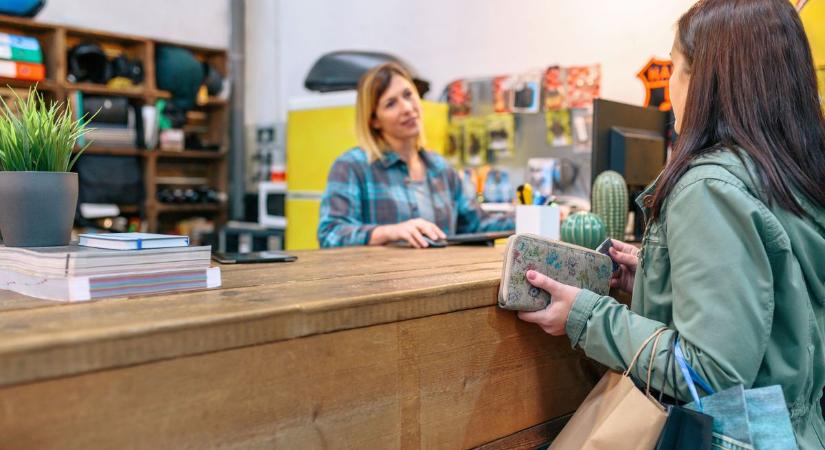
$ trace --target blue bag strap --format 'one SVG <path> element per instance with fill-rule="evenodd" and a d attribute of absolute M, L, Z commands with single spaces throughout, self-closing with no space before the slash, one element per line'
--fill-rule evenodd
<path fill-rule="evenodd" d="M 694 401 L 701 411 L 702 406 L 695 384 L 698 384 L 701 389 L 710 395 L 716 393 L 710 386 L 685 360 L 679 341 L 677 336 L 674 351 L 674 356 L 687 383 L 689 390 Z"/>

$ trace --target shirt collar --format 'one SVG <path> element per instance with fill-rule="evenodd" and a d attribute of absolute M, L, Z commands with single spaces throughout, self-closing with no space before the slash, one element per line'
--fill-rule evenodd
<path fill-rule="evenodd" d="M 385 169 L 399 163 L 403 163 L 403 161 L 398 154 L 398 153 L 392 150 L 388 150 L 383 153 L 380 162 Z M 427 152 L 422 149 L 418 151 L 419 156 L 422 160 L 428 169 L 432 167 L 432 162 L 427 155 Z"/>

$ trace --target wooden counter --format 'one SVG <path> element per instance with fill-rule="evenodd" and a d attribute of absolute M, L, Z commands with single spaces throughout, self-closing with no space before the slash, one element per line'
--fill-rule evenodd
<path fill-rule="evenodd" d="M 555 338 L 495 307 L 503 247 L 453 247 L 444 249 L 361 248 L 300 252 L 296 263 L 222 266 L 223 287 L 215 290 L 69 304 L 48 302 L 0 291 L 0 448 L 101 448 L 468 448 L 488 443 L 572 412 L 592 387 L 592 374 L 565 338 Z"/>

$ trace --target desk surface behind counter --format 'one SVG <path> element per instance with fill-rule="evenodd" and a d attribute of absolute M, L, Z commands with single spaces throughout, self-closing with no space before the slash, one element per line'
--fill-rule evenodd
<path fill-rule="evenodd" d="M 58 444 L 62 448 L 219 446 L 345 446 L 383 448 L 481 445 L 573 411 L 592 385 L 589 370 L 564 338 L 555 338 L 495 307 L 503 247 L 456 247 L 422 250 L 380 247 L 300 252 L 295 263 L 222 266 L 223 287 L 214 290 L 69 304 L 35 300 L 5 291 L 0 293 L 0 435 L 14 438 L 12 448 Z"/>

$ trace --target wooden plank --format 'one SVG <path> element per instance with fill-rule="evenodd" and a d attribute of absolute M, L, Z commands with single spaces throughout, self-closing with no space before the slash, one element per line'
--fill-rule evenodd
<path fill-rule="evenodd" d="M 487 307 L 165 361 L 0 389 L 0 432 L 6 449 L 31 448 L 388 448 L 469 448 L 572 412 L 591 388 L 576 352 L 572 351 L 566 338 L 553 338 L 532 325 L 519 321 L 513 313 Z"/>
<path fill-rule="evenodd" d="M 530 450 L 550 444 L 561 431 L 573 414 L 568 414 L 529 428 L 475 448 L 475 450 L 497 450 L 501 449 L 518 450 Z"/>
<path fill-rule="evenodd" d="M 0 385 L 18 383 L 53 377 L 276 341 L 290 338 L 438 314 L 495 304 L 497 292 L 497 280 L 488 279 L 492 265 L 462 274 L 445 274 L 433 269 L 407 274 L 423 278 L 409 280 L 403 275 L 376 277 L 362 276 L 341 285 L 334 282 L 305 284 L 304 304 L 292 302 L 286 285 L 274 287 L 268 295 L 257 289 L 181 293 L 173 299 L 157 297 L 130 302 L 100 302 L 75 309 L 70 313 L 54 308 L 13 311 L 0 315 Z M 362 295 L 369 286 L 387 292 L 382 294 Z M 393 293 L 398 284 L 409 284 L 411 289 Z"/>
<path fill-rule="evenodd" d="M 81 91 L 88 94 L 115 96 L 122 96 L 136 98 L 143 98 L 148 95 L 145 89 L 139 86 L 128 88 L 110 88 L 105 85 L 84 82 L 82 83 L 72 83 L 67 81 L 63 81 L 61 86 L 70 91 Z"/>
<path fill-rule="evenodd" d="M 103 155 L 124 156 L 141 156 L 147 151 L 131 147 L 112 147 L 90 146 L 83 151 L 83 154 Z M 80 148 L 73 149 L 73 153 L 79 153 Z"/>

